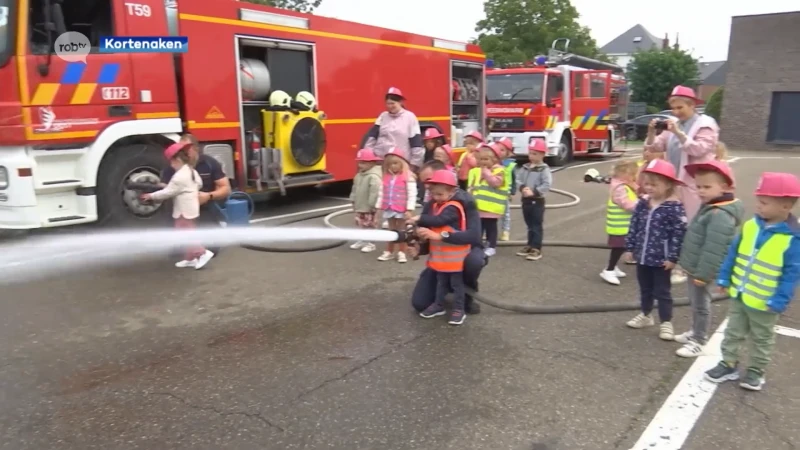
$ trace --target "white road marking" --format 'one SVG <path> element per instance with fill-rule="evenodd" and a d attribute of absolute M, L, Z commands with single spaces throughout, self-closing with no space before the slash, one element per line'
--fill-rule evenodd
<path fill-rule="evenodd" d="M 691 431 L 718 387 L 717 384 L 707 381 L 703 377 L 704 372 L 714 367 L 721 360 L 721 352 L 720 347 L 728 321 L 726 318 L 707 342 L 704 354 L 698 357 L 670 395 L 647 428 L 631 450 L 680 450 L 683 446 Z"/>
<path fill-rule="evenodd" d="M 698 357 L 667 399 L 635 445 L 630 450 L 680 450 L 683 446 L 694 426 L 699 419 L 705 407 L 710 401 L 719 385 L 706 381 L 703 377 L 704 372 L 714 367 L 721 359 L 721 343 L 729 319 L 725 319 L 709 340 L 702 355 Z M 776 325 L 775 332 L 781 335 L 800 339 L 800 330 Z"/>
<path fill-rule="evenodd" d="M 777 333 L 784 336 L 796 338 L 800 338 L 800 330 L 781 326 L 776 326 L 775 329 L 776 333 Z"/>

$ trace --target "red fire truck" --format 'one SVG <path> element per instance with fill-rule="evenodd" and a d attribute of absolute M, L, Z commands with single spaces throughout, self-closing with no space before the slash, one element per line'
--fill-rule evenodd
<path fill-rule="evenodd" d="M 619 138 L 615 125 L 619 117 L 624 117 L 624 109 L 627 104 L 627 85 L 622 67 L 573 54 L 568 53 L 569 39 L 559 39 L 554 42 L 548 56 L 540 56 L 530 63 L 490 69 L 486 75 L 487 117 L 491 137 L 496 140 L 505 137 L 512 138 L 518 156 L 525 157 L 530 142 L 535 139 L 546 140 L 549 160 L 554 165 L 562 165 L 570 161 L 575 154 L 600 152 L 609 153 Z M 564 42 L 563 50 L 558 50 L 559 42 Z"/>
<path fill-rule="evenodd" d="M 30 229 L 87 223 L 148 224 L 165 209 L 140 203 L 135 192 L 126 189 L 127 182 L 155 182 L 164 164 L 162 149 L 188 130 L 200 139 L 204 152 L 218 159 L 235 187 L 255 194 L 354 178 L 354 156 L 383 107 L 384 94 L 393 86 L 401 88 L 424 128 L 433 127 L 456 139 L 473 129 L 485 130 L 484 97 L 485 57 L 476 46 L 230 0 L 127 0 L 0 0 L 0 155 L 0 229 Z M 187 36 L 190 47 L 187 53 L 99 53 L 99 39 L 104 36 L 167 36 Z M 55 38 L 69 30 L 87 35 L 92 47 L 85 63 L 65 62 L 53 54 Z M 293 96 L 308 91 L 316 98 L 316 110 L 272 111 L 267 99 L 277 90 Z"/>

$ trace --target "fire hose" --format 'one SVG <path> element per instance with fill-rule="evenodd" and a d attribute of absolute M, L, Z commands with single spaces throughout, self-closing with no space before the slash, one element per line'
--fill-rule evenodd
<path fill-rule="evenodd" d="M 471 289 L 467 289 L 467 293 L 480 302 L 499 309 L 524 314 L 548 315 L 637 311 L 641 308 L 638 304 L 628 303 L 594 304 L 586 305 L 567 305 L 549 306 L 516 304 L 504 302 L 483 295 Z M 312 247 L 298 248 L 288 248 L 242 245 L 247 249 L 257 251 L 275 253 L 302 253 L 322 251 L 339 247 L 347 243 L 345 240 Z M 333 225 L 332 220 L 339 217 L 354 213 L 353 208 L 344 209 L 331 213 L 320 213 L 299 218 L 281 224 L 281 226 L 302 222 L 319 218 L 323 218 L 325 226 L 333 228 L 340 228 Z M 545 241 L 542 246 L 549 247 L 576 248 L 609 250 L 608 244 L 568 241 Z M 550 192 L 571 198 L 572 200 L 563 203 L 546 205 L 546 209 L 556 209 L 577 206 L 581 200 L 576 194 L 566 191 L 552 188 Z M 502 241 L 497 244 L 502 247 L 522 247 L 528 243 L 524 241 Z M 685 297 L 677 297 L 672 300 L 675 307 L 690 306 L 690 300 Z M 713 303 L 727 300 L 729 296 L 716 294 L 711 297 Z M 511 205 L 512 209 L 520 209 L 521 205 Z M 558 168 L 554 172 L 564 169 Z"/>

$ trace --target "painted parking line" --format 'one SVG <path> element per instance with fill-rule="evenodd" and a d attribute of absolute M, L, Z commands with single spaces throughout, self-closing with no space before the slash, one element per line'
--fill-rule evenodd
<path fill-rule="evenodd" d="M 714 367 L 721 359 L 721 344 L 728 321 L 726 318 L 709 340 L 705 348 L 704 354 L 698 357 L 667 399 L 631 450 L 680 450 L 717 389 L 718 384 L 704 380 L 703 373 Z M 776 333 L 787 337 L 800 338 L 800 330 L 781 326 L 775 326 Z"/>

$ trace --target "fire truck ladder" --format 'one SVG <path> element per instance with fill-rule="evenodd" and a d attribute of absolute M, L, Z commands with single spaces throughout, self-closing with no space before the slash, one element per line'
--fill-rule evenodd
<path fill-rule="evenodd" d="M 568 52 L 570 41 L 567 37 L 554 40 L 548 53 L 548 58 L 546 63 L 548 66 L 569 65 L 591 70 L 610 70 L 614 74 L 624 74 L 624 68 L 618 65 L 574 54 Z M 558 43 L 564 41 L 563 50 L 558 50 Z"/>

